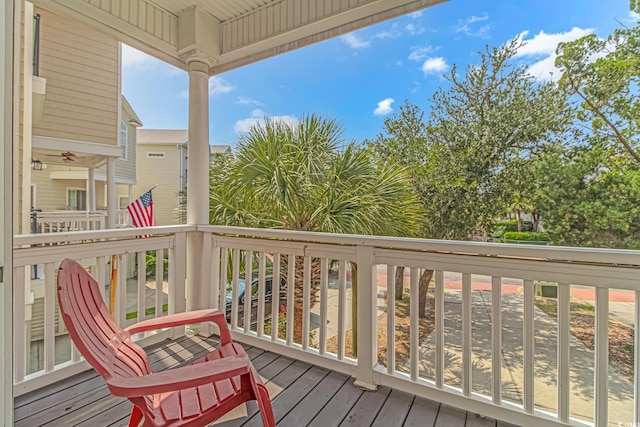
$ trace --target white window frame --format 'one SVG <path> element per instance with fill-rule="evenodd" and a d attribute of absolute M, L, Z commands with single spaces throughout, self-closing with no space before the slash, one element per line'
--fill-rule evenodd
<path fill-rule="evenodd" d="M 166 155 L 165 156 L 165 152 L 147 152 L 146 156 L 147 158 L 158 159 L 164 159 Z"/>
<path fill-rule="evenodd" d="M 119 210 L 123 210 L 126 209 L 130 202 L 129 200 L 129 196 L 127 195 L 119 195 L 118 198 L 118 208 Z M 125 199 L 126 201 L 123 208 L 122 200 Z"/>
<path fill-rule="evenodd" d="M 84 211 L 88 210 L 87 209 L 87 192 L 86 188 L 72 187 L 67 187 L 66 190 L 66 205 L 69 210 Z M 84 198 L 79 200 L 83 200 L 84 205 L 84 209 L 71 209 L 70 197 L 70 191 L 80 191 L 84 192 Z"/>
<path fill-rule="evenodd" d="M 128 128 L 127 124 L 123 121 L 121 121 L 120 130 L 120 145 L 122 150 L 121 157 L 120 159 L 125 160 L 127 160 L 128 156 Z"/>

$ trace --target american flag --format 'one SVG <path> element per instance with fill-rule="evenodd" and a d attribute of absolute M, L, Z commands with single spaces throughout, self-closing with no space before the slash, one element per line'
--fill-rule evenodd
<path fill-rule="evenodd" d="M 128 206 L 127 207 L 135 227 L 147 227 L 155 225 L 155 220 L 153 212 L 153 204 L 151 192 L 153 190 L 149 190 Z M 152 235 L 148 234 L 140 237 L 149 237 Z"/>

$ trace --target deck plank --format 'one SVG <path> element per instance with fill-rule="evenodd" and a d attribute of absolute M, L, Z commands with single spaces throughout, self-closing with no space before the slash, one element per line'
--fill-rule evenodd
<path fill-rule="evenodd" d="M 440 403 L 420 397 L 416 397 L 413 402 L 404 424 L 405 427 L 434 427 L 440 406 Z"/>
<path fill-rule="evenodd" d="M 360 398 L 339 426 L 369 426 L 373 421 L 382 407 L 387 398 L 390 393 L 391 389 L 385 386 L 381 386 L 375 391 L 370 391 L 364 392 Z"/>
<path fill-rule="evenodd" d="M 332 371 L 320 381 L 320 383 L 307 394 L 278 424 L 283 427 L 289 426 L 296 427 L 308 425 L 315 416 L 346 382 L 350 378 L 347 375 Z"/>
<path fill-rule="evenodd" d="M 411 394 L 396 390 L 392 390 L 377 416 L 372 424 L 372 427 L 391 427 L 395 426 L 399 427 L 403 426 L 405 420 L 412 405 L 414 398 Z"/>
<path fill-rule="evenodd" d="M 496 421 L 489 418 L 480 418 L 463 410 L 382 386 L 376 392 L 365 392 L 354 386 L 351 378 L 344 374 L 315 366 L 254 347 L 246 346 L 246 351 L 270 393 L 275 416 L 279 426 L 292 426 L 333 427 L 339 425 L 365 426 L 478 427 L 518 427 L 511 424 Z M 126 426 L 132 405 L 128 400 L 112 396 L 103 380 L 93 371 L 87 371 L 15 399 L 14 413 L 16 427 L 54 426 L 63 425 L 89 427 Z M 218 343 L 215 338 L 196 337 L 181 337 L 175 341 L 168 341 L 146 348 L 153 371 L 158 371 L 183 365 L 209 352 Z M 250 427 L 263 425 L 255 402 L 249 402 L 240 408 L 215 426 L 228 427 L 244 426 Z"/>
<path fill-rule="evenodd" d="M 360 398 L 364 391 L 354 386 L 353 381 L 349 379 L 338 391 L 332 398 L 313 419 L 308 427 L 332 427 L 344 419 L 351 409 Z"/>

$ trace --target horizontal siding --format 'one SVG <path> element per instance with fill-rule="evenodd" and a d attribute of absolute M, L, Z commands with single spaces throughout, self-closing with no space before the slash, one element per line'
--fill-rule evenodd
<path fill-rule="evenodd" d="M 44 211 L 66 210 L 66 192 L 69 187 L 86 189 L 86 180 L 54 180 L 50 179 L 51 167 L 40 171 L 32 171 L 32 183 L 36 185 L 36 207 Z"/>
<path fill-rule="evenodd" d="M 128 123 L 132 118 L 123 107 L 122 116 L 122 121 L 127 124 L 127 160 L 116 160 L 115 169 L 116 177 L 121 177 L 130 180 L 136 180 L 136 128 Z"/>
<path fill-rule="evenodd" d="M 36 12 L 41 14 L 40 50 L 40 75 L 47 79 L 47 90 L 42 121 L 33 129 L 35 135 L 100 143 L 115 146 L 119 130 L 118 115 L 118 75 L 118 44 L 115 39 L 80 24 L 38 8 Z"/>
<path fill-rule="evenodd" d="M 139 145 L 137 155 L 137 184 L 134 188 L 133 193 L 134 198 L 138 197 L 150 188 L 157 184 L 158 186 L 153 192 L 154 212 L 157 225 L 167 225 L 178 224 L 177 211 L 179 206 L 180 176 L 180 161 L 178 148 L 174 145 Z M 147 158 L 147 152 L 165 152 L 165 158 Z"/>

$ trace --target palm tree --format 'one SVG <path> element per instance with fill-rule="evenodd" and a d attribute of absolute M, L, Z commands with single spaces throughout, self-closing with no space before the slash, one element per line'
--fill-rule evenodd
<path fill-rule="evenodd" d="M 421 209 L 419 201 L 413 192 L 406 170 L 398 165 L 383 165 L 374 158 L 369 150 L 351 143 L 344 146 L 342 127 L 334 120 L 313 115 L 305 115 L 295 126 L 270 119 L 253 127 L 239 139 L 236 157 L 223 159 L 211 168 L 210 199 L 210 223 L 219 224 L 318 232 L 377 235 L 416 236 L 421 223 Z M 302 259 L 296 260 L 295 297 L 295 315 L 301 319 L 303 284 Z M 320 260 L 313 259 L 312 266 L 311 307 L 316 303 L 319 287 Z M 281 257 L 282 263 L 287 263 L 286 257 Z M 286 265 L 281 265 L 281 271 L 286 271 Z M 298 342 L 302 335 L 296 333 Z"/>

